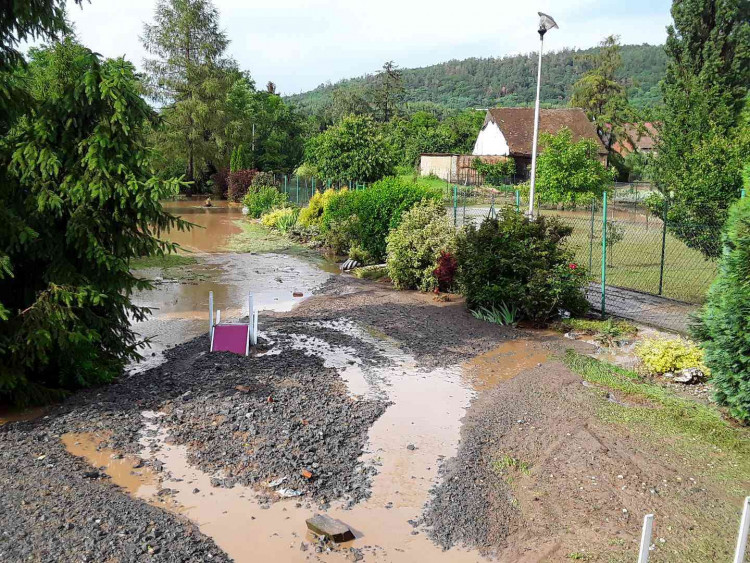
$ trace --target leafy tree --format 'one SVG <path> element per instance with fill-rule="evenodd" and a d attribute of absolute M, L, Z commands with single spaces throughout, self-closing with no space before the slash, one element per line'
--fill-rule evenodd
<path fill-rule="evenodd" d="M 165 160 L 178 160 L 184 163 L 186 180 L 194 181 L 198 169 L 211 164 L 215 166 L 229 157 L 223 135 L 226 126 L 225 100 L 228 90 L 239 76 L 235 63 L 224 55 L 229 42 L 224 32 L 219 29 L 218 12 L 210 0 L 158 0 L 154 25 L 145 24 L 141 39 L 147 51 L 153 58 L 143 61 L 148 75 L 148 94 L 163 105 L 164 125 L 157 132 L 156 141 Z"/>
<path fill-rule="evenodd" d="M 717 257 L 721 251 L 715 234 L 721 231 L 732 203 L 739 197 L 742 184 L 741 170 L 748 147 L 747 133 L 741 120 L 750 82 L 750 3 L 739 0 L 674 2 L 672 7 L 673 25 L 669 27 L 666 48 L 668 59 L 666 77 L 661 87 L 665 101 L 653 178 L 664 195 L 672 194 L 668 216 L 670 229 L 689 246 L 699 250 L 709 257 Z"/>
<path fill-rule="evenodd" d="M 618 79 L 617 73 L 622 66 L 621 48 L 618 37 L 610 36 L 600 43 L 600 48 L 597 52 L 580 56 L 579 60 L 587 70 L 584 74 L 573 86 L 571 106 L 582 108 L 595 125 L 599 136 L 605 144 L 608 151 L 608 166 L 617 154 L 612 150 L 615 142 L 629 140 L 625 127 L 626 123 L 634 120 L 634 113 L 628 103 L 625 81 Z"/>
<path fill-rule="evenodd" d="M 244 154 L 243 167 L 269 171 L 292 171 L 302 159 L 304 149 L 302 120 L 291 107 L 284 103 L 280 96 L 265 91 L 261 92 L 255 91 L 252 81 L 245 77 L 235 82 L 230 89 L 227 98 L 227 108 L 228 122 L 226 132 L 229 142 L 236 148 L 241 146 Z"/>
<path fill-rule="evenodd" d="M 571 131 L 564 127 L 555 136 L 545 132 L 541 136 L 541 150 L 537 163 L 536 180 L 541 201 L 552 203 L 574 204 L 589 201 L 594 197 L 600 197 L 605 189 L 612 181 L 612 173 L 599 161 L 596 142 L 586 138 L 574 143 Z"/>
<path fill-rule="evenodd" d="M 133 290 L 150 288 L 150 284 L 131 275 L 128 264 L 132 258 L 171 251 L 175 246 L 158 238 L 167 228 L 186 228 L 186 224 L 163 211 L 159 200 L 177 192 L 177 180 L 163 181 L 155 177 L 148 163 L 152 154 L 145 141 L 146 123 L 156 116 L 139 94 L 141 88 L 133 65 L 122 59 L 105 61 L 70 38 L 49 48 L 32 50 L 30 63 L 24 74 L 26 107 L 0 145 L 0 167 L 4 176 L 0 186 L 0 317 L 0 400 L 21 403 L 48 397 L 57 389 L 70 389 L 113 379 L 127 361 L 138 357 L 138 343 L 129 320 L 142 320 L 149 311 L 130 302 Z"/>
<path fill-rule="evenodd" d="M 391 149 L 371 117 L 363 116 L 351 116 L 346 118 L 338 125 L 332 127 L 308 141 L 306 148 L 306 160 L 316 168 L 325 179 L 349 181 L 375 181 L 394 172 L 395 161 Z"/>
<path fill-rule="evenodd" d="M 699 324 L 694 329 L 695 336 L 702 341 L 706 363 L 710 369 L 717 402 L 728 407 L 732 416 L 746 423 L 750 422 L 750 196 L 734 204 L 730 212 L 723 238 L 724 252 L 721 259 L 718 276 L 708 293 L 706 304 L 700 314 Z"/>
<path fill-rule="evenodd" d="M 402 72 L 393 61 L 388 61 L 382 66 L 382 71 L 378 73 L 373 96 L 375 105 L 380 115 L 383 122 L 388 123 L 395 113 L 398 105 L 401 101 L 405 90 L 403 84 L 403 77 Z"/>

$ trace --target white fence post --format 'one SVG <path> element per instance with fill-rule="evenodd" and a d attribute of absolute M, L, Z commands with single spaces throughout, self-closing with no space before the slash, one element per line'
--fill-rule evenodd
<path fill-rule="evenodd" d="M 734 563 L 743 563 L 747 546 L 748 534 L 750 527 L 750 496 L 745 498 L 740 525 L 739 532 L 734 559 Z"/>
<path fill-rule="evenodd" d="M 209 337 L 212 337 L 214 322 L 214 310 L 213 293 L 211 290 L 209 293 L 209 311 L 210 315 L 209 322 Z"/>
<path fill-rule="evenodd" d="M 654 514 L 647 514 L 644 518 L 642 532 L 638 563 L 648 563 L 649 555 L 649 548 L 651 543 L 651 539 Z"/>

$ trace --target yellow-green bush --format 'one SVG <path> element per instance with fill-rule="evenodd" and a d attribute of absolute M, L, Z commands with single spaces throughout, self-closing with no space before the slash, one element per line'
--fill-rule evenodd
<path fill-rule="evenodd" d="M 301 210 L 298 221 L 301 226 L 307 228 L 313 226 L 320 226 L 323 213 L 327 205 L 335 194 L 348 191 L 347 187 L 337 191 L 331 188 L 329 188 L 322 193 L 317 191 L 311 198 L 307 207 Z"/>
<path fill-rule="evenodd" d="M 709 375 L 711 371 L 704 365 L 703 352 L 695 343 L 681 339 L 645 339 L 637 345 L 635 350 L 636 354 L 651 373 L 662 374 L 668 372 L 674 372 L 682 369 L 695 367 L 701 370 L 704 374 Z"/>
<path fill-rule="evenodd" d="M 278 230 L 283 233 L 285 233 L 293 227 L 297 221 L 300 209 L 288 207 L 283 207 L 281 208 L 275 208 L 262 215 L 260 220 L 263 225 L 269 228 Z"/>

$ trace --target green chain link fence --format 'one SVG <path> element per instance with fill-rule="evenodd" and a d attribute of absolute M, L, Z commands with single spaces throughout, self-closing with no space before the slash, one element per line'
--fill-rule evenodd
<path fill-rule="evenodd" d="M 667 219 L 669 202 L 665 198 L 662 209 L 649 209 L 645 201 L 652 191 L 648 184 L 617 185 L 600 199 L 583 206 L 567 207 L 537 207 L 537 214 L 547 217 L 557 217 L 574 230 L 567 241 L 578 264 L 586 267 L 592 278 L 586 293 L 594 310 L 679 332 L 687 332 L 691 314 L 699 308 L 717 272 L 718 260 L 705 257 L 702 252 L 686 245 L 681 238 L 700 238 L 707 247 L 714 246 L 712 254 L 718 255 L 721 243 L 721 229 L 687 224 L 677 224 Z M 454 185 L 447 188 L 444 196 L 450 217 L 457 228 L 472 224 L 478 225 L 484 218 L 493 216 L 504 207 L 525 213 L 529 202 L 518 190 L 481 188 Z"/>

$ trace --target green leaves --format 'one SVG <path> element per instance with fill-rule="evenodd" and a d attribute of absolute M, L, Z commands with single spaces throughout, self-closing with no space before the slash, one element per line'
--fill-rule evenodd
<path fill-rule="evenodd" d="M 0 401 L 25 401 L 39 396 L 36 391 L 83 386 L 113 379 L 127 362 L 138 357 L 138 341 L 130 326 L 130 319 L 143 319 L 148 310 L 133 305 L 129 298 L 133 291 L 149 286 L 129 273 L 130 259 L 170 251 L 175 247 L 153 236 L 172 228 L 184 228 L 186 223 L 163 212 L 158 199 L 177 190 L 179 179 L 161 180 L 151 175 L 150 152 L 145 145 L 146 124 L 153 112 L 139 95 L 140 88 L 131 63 L 101 59 L 69 38 L 46 49 L 35 49 L 26 72 L 26 105 L 0 146 L 0 161 L 8 164 L 0 173 L 0 250 L 0 317 Z"/>

